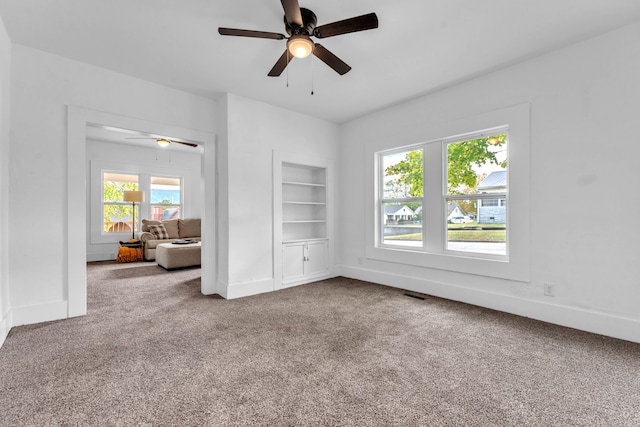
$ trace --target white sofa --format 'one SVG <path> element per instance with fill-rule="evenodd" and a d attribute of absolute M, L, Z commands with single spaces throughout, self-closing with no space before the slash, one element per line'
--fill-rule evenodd
<path fill-rule="evenodd" d="M 179 219 L 158 221 L 142 219 L 142 231 L 139 236 L 143 249 L 143 253 L 145 261 L 151 261 L 155 260 L 156 254 L 156 249 L 159 244 L 172 242 L 179 239 L 189 239 L 197 241 L 201 241 L 201 222 L 200 218 L 189 218 L 185 219 Z M 156 227 L 161 225 L 164 227 Z"/>

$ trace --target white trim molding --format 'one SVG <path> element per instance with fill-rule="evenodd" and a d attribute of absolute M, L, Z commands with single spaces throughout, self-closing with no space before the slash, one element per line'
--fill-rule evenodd
<path fill-rule="evenodd" d="M 198 142 L 204 147 L 207 166 L 215 164 L 216 138 L 214 134 L 97 111 L 75 106 L 67 106 L 67 209 L 66 240 L 62 249 L 66 251 L 66 274 L 68 306 L 65 314 L 57 319 L 85 315 L 87 310 L 86 267 L 86 208 L 87 204 L 86 187 L 87 183 L 86 162 L 86 125 L 107 126 L 135 131 L 148 134 L 168 135 L 175 138 Z M 218 291 L 216 284 L 217 268 L 214 245 L 216 244 L 216 223 L 215 201 L 217 194 L 215 170 L 202 171 L 205 189 L 202 194 L 203 200 L 201 217 L 203 222 L 202 271 L 201 293 L 212 294 Z"/>
<path fill-rule="evenodd" d="M 274 283 L 273 279 L 265 279 L 251 282 L 238 283 L 227 286 L 227 293 L 225 297 L 228 299 L 232 299 L 255 295 L 262 293 L 272 292 L 274 289 Z"/>
<path fill-rule="evenodd" d="M 12 313 L 12 309 L 10 307 L 0 321 L 0 348 L 1 348 L 9 333 L 13 325 Z"/>
<path fill-rule="evenodd" d="M 13 307 L 12 322 L 13 327 L 22 325 L 38 323 L 62 319 L 67 317 L 68 304 L 67 301 L 53 301 L 44 303 L 25 306 Z"/>

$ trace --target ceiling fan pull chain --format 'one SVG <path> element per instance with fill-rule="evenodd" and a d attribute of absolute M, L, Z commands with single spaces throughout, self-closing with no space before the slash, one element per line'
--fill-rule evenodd
<path fill-rule="evenodd" d="M 314 59 L 312 55 L 311 60 L 311 95 L 314 95 Z"/>

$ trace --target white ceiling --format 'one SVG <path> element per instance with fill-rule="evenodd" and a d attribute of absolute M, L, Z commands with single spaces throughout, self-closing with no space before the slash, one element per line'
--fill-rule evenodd
<path fill-rule="evenodd" d="M 316 13 L 319 25 L 375 11 L 380 22 L 378 29 L 323 39 L 322 44 L 354 68 L 342 77 L 316 59 L 294 59 L 282 76 L 273 78 L 266 75 L 285 48 L 285 41 L 221 36 L 216 32 L 219 26 L 284 33 L 282 4 L 275 0 L 0 0 L 0 15 L 13 42 L 204 96 L 215 98 L 226 91 L 335 122 L 341 123 L 369 112 L 444 87 L 640 20 L 640 1 L 636 0 L 327 0 L 300 0 L 300 4 Z M 312 67 L 314 95 L 310 95 L 312 84 Z"/>

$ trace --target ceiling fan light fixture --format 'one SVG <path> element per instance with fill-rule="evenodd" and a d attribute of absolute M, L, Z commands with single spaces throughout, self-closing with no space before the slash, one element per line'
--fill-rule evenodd
<path fill-rule="evenodd" d="M 295 35 L 290 38 L 287 43 L 287 48 L 292 55 L 297 58 L 305 58 L 309 56 L 312 52 L 314 48 L 314 44 L 312 40 L 308 36 L 299 34 L 300 35 Z"/>
<path fill-rule="evenodd" d="M 170 142 L 169 140 L 162 138 L 157 140 L 158 145 L 162 147 L 166 147 L 169 146 Z"/>

